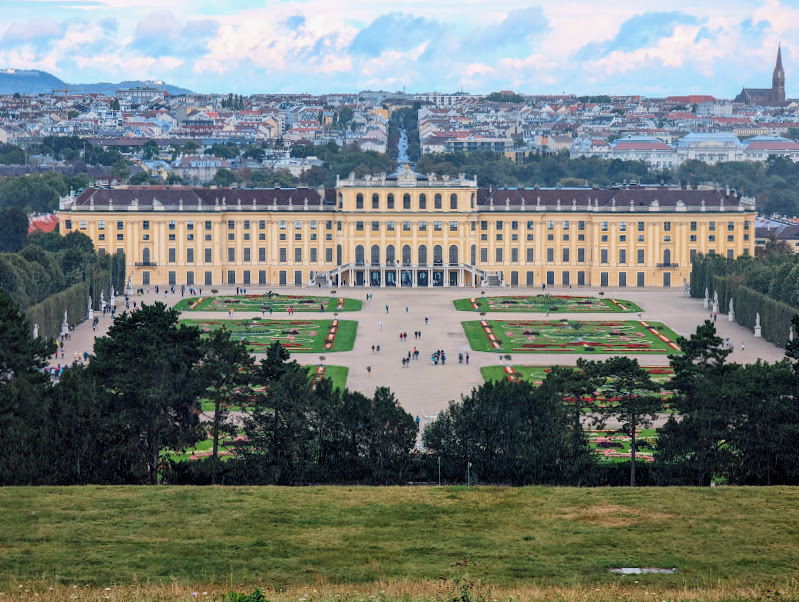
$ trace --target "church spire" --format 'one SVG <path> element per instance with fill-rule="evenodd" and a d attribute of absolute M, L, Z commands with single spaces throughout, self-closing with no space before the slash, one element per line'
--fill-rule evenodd
<path fill-rule="evenodd" d="M 782 65 L 781 52 L 781 43 L 778 47 L 777 57 L 772 79 L 772 86 L 771 101 L 777 103 L 783 103 L 785 100 L 785 73 Z"/>

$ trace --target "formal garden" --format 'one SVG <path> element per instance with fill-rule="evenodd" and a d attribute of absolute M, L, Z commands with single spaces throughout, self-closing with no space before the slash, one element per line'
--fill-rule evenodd
<path fill-rule="evenodd" d="M 307 295 L 282 295 L 269 291 L 262 294 L 204 296 L 183 299 L 175 305 L 175 309 L 182 311 L 239 311 L 268 313 L 275 312 L 287 312 L 291 310 L 297 312 L 322 311 L 360 311 L 363 303 L 359 300 L 334 296 L 326 297 Z"/>
<path fill-rule="evenodd" d="M 322 353 L 352 350 L 357 330 L 357 322 L 349 320 L 273 320 L 255 317 L 251 319 L 240 319 L 228 320 L 222 319 L 194 320 L 188 319 L 179 321 L 181 325 L 195 325 L 206 335 L 216 329 L 225 328 L 229 330 L 233 339 L 245 341 L 249 350 L 256 353 L 264 353 L 275 340 L 292 353 Z"/>
<path fill-rule="evenodd" d="M 546 366 L 512 365 L 509 361 L 506 365 L 482 366 L 481 373 L 486 382 L 505 380 L 512 382 L 530 382 L 539 387 L 553 368 Z M 640 366 L 649 373 L 651 380 L 661 387 L 659 394 L 663 401 L 663 412 L 671 412 L 670 400 L 674 393 L 668 386 L 674 375 L 674 370 L 669 366 Z M 589 400 L 590 404 L 585 411 L 590 411 L 591 407 L 602 408 L 615 405 L 616 400 L 604 396 L 601 390 L 593 399 Z M 571 403 L 575 402 L 575 397 L 564 397 L 565 402 Z"/>
<path fill-rule="evenodd" d="M 680 348 L 675 342 L 678 335 L 662 323 L 639 321 L 578 321 L 561 319 L 540 321 L 522 320 L 483 320 L 462 322 L 466 335 L 473 350 L 506 353 L 580 353 L 615 354 L 671 354 L 680 353 Z"/>
<path fill-rule="evenodd" d="M 623 463 L 630 461 L 631 453 L 630 449 L 631 443 L 631 437 L 616 430 L 586 430 L 590 448 L 601 462 Z M 636 460 L 650 463 L 654 461 L 654 451 L 657 440 L 657 429 L 637 429 L 636 434 Z"/>
<path fill-rule="evenodd" d="M 536 295 L 475 297 L 465 299 L 458 299 L 454 301 L 455 309 L 461 311 L 492 312 L 519 312 L 564 313 L 626 312 L 640 312 L 644 311 L 636 304 L 625 300 L 606 298 L 601 292 L 599 297 L 540 294 Z"/>

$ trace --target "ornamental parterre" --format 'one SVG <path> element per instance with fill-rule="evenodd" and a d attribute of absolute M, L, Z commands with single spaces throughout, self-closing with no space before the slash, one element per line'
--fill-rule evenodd
<path fill-rule="evenodd" d="M 499 352 L 546 353 L 648 354 L 653 353 L 671 354 L 680 352 L 680 347 L 672 340 L 676 335 L 662 324 L 639 321 L 569 321 L 564 319 L 543 321 L 493 321 L 463 322 L 468 338 L 473 349 Z"/>
<path fill-rule="evenodd" d="M 475 297 L 464 299 L 454 300 L 455 309 L 462 311 L 511 312 L 570 313 L 623 312 L 639 312 L 643 311 L 637 304 L 624 300 L 583 296 L 555 295 L 542 294 L 538 295 Z"/>
<path fill-rule="evenodd" d="M 243 311 L 268 313 L 273 312 L 286 312 L 290 309 L 296 312 L 325 311 L 357 311 L 361 309 L 362 305 L 361 301 L 342 297 L 325 297 L 306 295 L 282 295 L 254 294 L 252 295 L 220 296 L 207 296 L 182 300 L 174 307 L 180 311 Z"/>

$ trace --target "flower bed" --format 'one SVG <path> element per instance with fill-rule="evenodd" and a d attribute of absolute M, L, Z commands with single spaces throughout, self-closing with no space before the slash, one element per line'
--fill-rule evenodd
<path fill-rule="evenodd" d="M 634 303 L 624 300 L 583 296 L 557 295 L 544 295 L 476 297 L 454 300 L 455 309 L 462 311 L 513 312 L 588 313 L 611 312 L 642 312 L 641 308 Z"/>
<path fill-rule="evenodd" d="M 674 341 L 676 334 L 663 325 L 634 321 L 600 321 L 570 322 L 566 320 L 528 321 L 524 320 L 492 321 L 482 320 L 478 322 L 463 322 L 464 327 L 472 348 L 477 351 L 490 351 L 532 353 L 628 354 L 661 354 L 680 353 L 680 348 Z"/>

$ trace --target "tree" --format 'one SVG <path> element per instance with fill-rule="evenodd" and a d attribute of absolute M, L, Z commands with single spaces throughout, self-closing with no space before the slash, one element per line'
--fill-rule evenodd
<path fill-rule="evenodd" d="M 457 402 L 452 401 L 433 423 L 425 427 L 423 435 L 424 446 L 441 458 L 442 472 L 445 478 L 459 480 L 466 477 L 467 463 L 471 465 L 470 473 L 482 481 L 490 483 L 533 484 L 570 484 L 584 477 L 593 462 L 585 438 L 578 438 L 572 430 L 573 423 L 563 403 L 561 394 L 552 383 L 546 381 L 538 389 L 528 382 L 511 382 L 503 380 L 484 384 Z"/>
<path fill-rule="evenodd" d="M 186 153 L 190 153 L 196 151 L 201 148 L 200 144 L 193 140 L 188 140 L 183 146 L 183 151 Z"/>
<path fill-rule="evenodd" d="M 637 445 L 636 441 L 637 429 L 650 427 L 654 417 L 661 407 L 660 397 L 654 394 L 660 390 L 659 385 L 653 382 L 649 373 L 638 365 L 638 361 L 627 357 L 613 357 L 603 363 L 585 362 L 582 367 L 588 374 L 601 377 L 604 381 L 602 390 L 610 403 L 600 410 L 605 416 L 616 418 L 620 424 L 620 431 L 630 436 L 631 461 L 630 466 L 630 486 L 635 487 L 635 469 Z"/>
<path fill-rule="evenodd" d="M 128 177 L 130 177 L 130 166 L 128 161 L 124 158 L 120 158 L 115 161 L 110 170 L 111 174 L 115 176 L 118 180 L 127 180 Z"/>
<path fill-rule="evenodd" d="M 48 376 L 41 370 L 56 349 L 55 343 L 32 337 L 32 326 L 6 291 L 0 288 L 0 431 L 3 437 L 3 444 L 0 448 L 0 485 L 34 484 L 46 480 L 50 474 L 48 461 L 54 445 L 50 437 L 52 425 L 49 419 Z"/>
<path fill-rule="evenodd" d="M 159 151 L 158 143 L 153 140 L 149 140 L 145 142 L 142 148 L 142 158 L 145 160 L 150 160 L 158 155 Z"/>
<path fill-rule="evenodd" d="M 728 439 L 730 425 L 737 410 L 735 399 L 739 398 L 733 378 L 738 366 L 727 364 L 726 359 L 733 350 L 724 348 L 722 339 L 718 337 L 713 323 L 707 319 L 689 338 L 679 337 L 676 342 L 684 353 L 669 357 L 674 374 L 669 387 L 675 392 L 670 404 L 679 416 L 679 421 L 673 415 L 660 430 L 656 455 L 658 469 L 667 484 L 709 485 L 714 477 L 722 475 L 731 459 L 729 455 L 730 450 L 725 443 Z"/>
<path fill-rule="evenodd" d="M 231 170 L 224 168 L 219 168 L 211 181 L 211 183 L 220 187 L 229 187 L 233 185 L 236 181 L 236 176 Z"/>
<path fill-rule="evenodd" d="M 103 388 L 103 402 L 109 408 L 112 418 L 111 427 L 121 445 L 135 452 L 139 464 L 133 471 L 146 464 L 150 485 L 158 482 L 160 455 L 164 449 L 179 449 L 193 444 L 202 437 L 203 431 L 199 424 L 198 398 L 203 389 L 203 382 L 195 375 L 195 367 L 203 356 L 199 330 L 195 327 L 177 327 L 179 312 L 168 308 L 161 302 L 152 305 L 142 304 L 140 310 L 118 316 L 105 337 L 95 340 L 95 355 L 90 364 L 91 373 Z"/>
<path fill-rule="evenodd" d="M 174 173 L 170 172 L 167 176 L 166 183 L 169 185 L 181 185 L 184 183 L 181 177 Z"/>
<path fill-rule="evenodd" d="M 115 111 L 120 111 L 121 109 L 120 103 L 118 99 L 114 98 L 111 103 L 110 106 L 110 110 Z"/>
<path fill-rule="evenodd" d="M 243 341 L 232 341 L 229 331 L 223 328 L 213 331 L 203 343 L 203 354 L 199 371 L 199 376 L 205 388 L 205 394 L 214 404 L 213 419 L 211 427 L 212 441 L 212 484 L 216 484 L 219 471 L 219 440 L 220 432 L 232 435 L 236 429 L 227 423 L 228 407 L 235 405 L 246 406 L 251 397 L 249 385 L 253 369 L 253 358 L 249 353 Z"/>
<path fill-rule="evenodd" d="M 257 484 L 293 485 L 308 484 L 316 476 L 319 451 L 317 400 L 305 369 L 293 361 L 284 363 L 275 379 L 259 383 L 266 387 L 266 395 L 256 399 L 253 412 L 243 420 L 246 441 L 236 446 L 236 460 L 239 473 L 246 482 Z M 271 372 L 271 368 L 260 372 L 264 374 Z"/>
<path fill-rule="evenodd" d="M 26 245 L 28 230 L 28 217 L 25 211 L 19 207 L 9 207 L 4 209 L 0 210 L 0 252 L 18 252 Z"/>
<path fill-rule="evenodd" d="M 150 174 L 145 171 L 141 171 L 131 176 L 128 181 L 128 184 L 133 185 L 149 184 L 151 181 Z"/>

